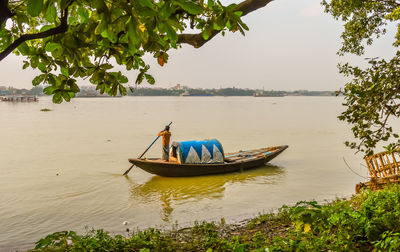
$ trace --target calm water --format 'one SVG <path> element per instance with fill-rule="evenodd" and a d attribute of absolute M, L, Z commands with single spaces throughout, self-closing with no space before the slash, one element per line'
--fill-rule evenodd
<path fill-rule="evenodd" d="M 351 195 L 354 191 L 355 184 L 364 180 L 350 171 L 344 163 L 343 157 L 355 171 L 366 177 L 366 168 L 362 167 L 362 155 L 355 155 L 342 144 L 351 134 L 348 126 L 336 119 L 342 108 L 342 99 L 334 97 L 284 97 L 280 98 L 226 97 L 135 97 L 113 98 L 83 98 L 59 105 L 52 104 L 50 98 L 44 97 L 37 103 L 0 103 L 0 251 L 32 247 L 34 242 L 47 234 L 63 230 L 75 230 L 83 234 L 86 228 L 103 228 L 113 233 L 123 233 L 126 228 L 170 227 L 175 223 L 186 226 L 196 220 L 218 220 L 225 216 L 229 222 L 242 219 L 301 200 L 322 200 Z M 139 156 L 154 139 L 159 131 L 172 120 L 172 140 L 184 140 L 214 138 L 220 139 L 226 152 L 286 144 L 290 147 L 267 166 L 243 173 L 189 178 L 165 178 L 152 175 L 138 169 L 133 169 L 127 178 L 120 175 L 129 167 L 128 158 Z M 160 141 L 148 152 L 147 157 L 161 155 Z M 51 112 L 40 112 L 41 108 L 51 108 Z M 123 221 L 129 221 L 128 227 L 123 225 Z"/>

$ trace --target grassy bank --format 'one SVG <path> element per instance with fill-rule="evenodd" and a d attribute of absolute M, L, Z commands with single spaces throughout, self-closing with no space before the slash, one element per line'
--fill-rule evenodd
<path fill-rule="evenodd" d="M 400 251 L 400 186 L 393 186 L 380 192 L 365 192 L 355 196 L 348 200 L 338 200 L 322 205 L 314 201 L 306 202 L 298 202 L 294 207 L 283 206 L 277 213 L 263 214 L 240 225 L 226 225 L 222 219 L 220 223 L 209 222 L 195 223 L 192 227 L 179 230 L 165 231 L 150 228 L 146 230 L 133 232 L 127 237 L 119 235 L 113 236 L 102 230 L 95 230 L 83 235 L 78 235 L 72 231 L 54 233 L 38 241 L 33 251 L 329 251 Z"/>

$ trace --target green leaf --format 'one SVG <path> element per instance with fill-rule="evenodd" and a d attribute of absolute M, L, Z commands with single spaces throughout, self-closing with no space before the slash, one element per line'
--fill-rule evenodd
<path fill-rule="evenodd" d="M 62 46 L 58 43 L 50 42 L 46 44 L 45 49 L 47 51 L 51 52 L 57 49 L 62 48 Z"/>
<path fill-rule="evenodd" d="M 233 252 L 244 252 L 250 250 L 248 249 L 249 245 L 247 244 L 239 244 L 241 245 L 237 246 Z"/>
<path fill-rule="evenodd" d="M 154 85 L 153 84 L 155 83 L 155 79 L 149 74 L 145 74 L 146 81 L 150 84 Z"/>
<path fill-rule="evenodd" d="M 100 64 L 100 68 L 107 70 L 111 69 L 114 67 L 110 64 L 106 63 L 101 65 Z"/>
<path fill-rule="evenodd" d="M 204 40 L 208 40 L 208 39 L 210 36 L 207 31 L 208 30 L 204 30 L 203 32 L 202 30 L 202 36 Z"/>
<path fill-rule="evenodd" d="M 45 17 L 46 17 L 46 20 L 51 23 L 55 22 L 57 15 L 57 11 L 55 5 L 52 4 L 48 6 Z"/>
<path fill-rule="evenodd" d="M 248 31 L 249 29 L 247 25 L 245 23 L 241 22 L 240 23 L 240 24 L 244 29 Z"/>
<path fill-rule="evenodd" d="M 75 92 L 76 93 L 80 92 L 80 87 L 79 89 L 78 85 L 74 82 L 70 84 L 70 87 L 71 91 Z"/>
<path fill-rule="evenodd" d="M 84 22 L 89 19 L 89 12 L 85 9 L 83 7 L 79 7 L 77 12 L 80 17 L 81 17 L 81 21 Z"/>
<path fill-rule="evenodd" d="M 222 27 L 220 27 L 217 23 L 213 23 L 213 28 L 214 30 L 218 30 L 218 31 L 222 29 Z"/>
<path fill-rule="evenodd" d="M 60 79 L 56 76 L 52 74 L 48 74 L 47 77 L 47 82 L 51 85 L 56 87 L 60 85 L 61 83 Z"/>
<path fill-rule="evenodd" d="M 208 40 L 209 38 L 212 34 L 212 27 L 209 25 L 208 24 L 202 32 L 202 35 L 203 39 Z"/>
<path fill-rule="evenodd" d="M 242 11 L 235 11 L 234 13 L 237 17 L 241 17 L 243 13 Z"/>
<path fill-rule="evenodd" d="M 144 72 L 140 72 L 142 73 L 138 74 L 137 79 L 136 78 L 135 84 L 140 84 L 143 80 L 144 76 Z"/>
<path fill-rule="evenodd" d="M 68 7 L 72 0 L 61 0 L 60 8 L 63 10 L 64 10 Z"/>
<path fill-rule="evenodd" d="M 29 67 L 29 62 L 28 61 L 24 61 L 23 68 L 23 69 L 27 69 L 25 68 Z"/>
<path fill-rule="evenodd" d="M 42 74 L 38 76 L 37 76 L 32 80 L 32 84 L 35 86 L 39 85 L 42 81 L 43 82 L 46 76 L 46 74 Z"/>
<path fill-rule="evenodd" d="M 225 27 L 226 22 L 224 17 L 225 16 L 221 15 L 216 19 L 216 24 L 220 27 L 222 28 Z"/>
<path fill-rule="evenodd" d="M 71 99 L 71 98 L 68 92 L 66 91 L 62 91 L 61 94 L 65 101 L 69 102 Z"/>
<path fill-rule="evenodd" d="M 119 93 L 124 96 L 125 94 L 126 96 L 127 91 L 125 87 L 123 85 L 119 85 Z"/>
<path fill-rule="evenodd" d="M 104 19 L 102 19 L 97 26 L 95 30 L 95 34 L 98 35 L 100 34 L 107 29 L 107 21 Z"/>
<path fill-rule="evenodd" d="M 111 89 L 109 94 L 113 96 L 116 96 L 118 93 L 118 84 L 114 84 L 116 85 L 113 85 Z"/>
<path fill-rule="evenodd" d="M 61 66 L 61 72 L 64 76 L 69 77 L 69 72 L 68 68 Z"/>
<path fill-rule="evenodd" d="M 53 93 L 55 89 L 53 88 L 55 87 L 49 86 L 43 89 L 43 93 L 47 94 L 48 95 L 54 94 Z"/>
<path fill-rule="evenodd" d="M 159 15 L 161 19 L 166 19 L 170 17 L 173 13 L 175 13 L 177 6 L 175 8 L 175 5 L 171 5 L 167 3 L 166 2 L 159 10 Z"/>
<path fill-rule="evenodd" d="M 40 71 L 45 72 L 47 71 L 47 65 L 46 64 L 42 62 L 38 62 L 37 67 L 38 67 Z"/>
<path fill-rule="evenodd" d="M 158 12 L 157 12 L 153 10 L 148 8 L 144 8 L 144 9 L 140 11 L 140 14 L 144 16 L 150 17 L 154 17 L 158 15 Z M 161 17 L 161 14 L 160 15 Z"/>
<path fill-rule="evenodd" d="M 106 5 L 104 0 L 94 0 L 93 2 L 94 4 L 96 9 L 101 13 L 103 12 L 107 12 L 108 10 L 107 5 Z"/>
<path fill-rule="evenodd" d="M 27 11 L 30 16 L 35 17 L 39 15 L 43 8 L 43 0 L 28 0 L 27 7 Z"/>
<path fill-rule="evenodd" d="M 71 34 L 66 34 L 64 38 L 64 45 L 70 48 L 78 48 L 78 42 L 76 38 L 77 37 L 73 37 L 75 36 Z"/>
<path fill-rule="evenodd" d="M 230 5 L 226 7 L 226 12 L 230 12 L 234 10 L 237 6 L 237 4 L 230 4 Z"/>
<path fill-rule="evenodd" d="M 53 103 L 59 104 L 62 103 L 63 99 L 62 98 L 61 91 L 56 91 L 56 93 L 54 94 L 52 99 Z"/>
<path fill-rule="evenodd" d="M 231 28 L 231 24 L 229 20 L 226 22 L 226 26 L 230 31 L 232 27 Z"/>
<path fill-rule="evenodd" d="M 198 5 L 191 1 L 183 0 L 178 0 L 177 3 L 180 6 L 186 11 L 190 14 L 196 15 L 201 14 L 204 10 L 204 8 L 203 7 Z"/>
<path fill-rule="evenodd" d="M 25 43 L 27 42 L 23 42 L 22 44 L 18 46 L 18 50 L 23 54 L 21 55 L 25 55 L 29 54 L 29 46 Z"/>
<path fill-rule="evenodd" d="M 74 25 L 78 23 L 78 19 L 77 18 L 73 16 L 74 17 L 69 17 L 68 19 L 68 23 Z"/>
<path fill-rule="evenodd" d="M 171 42 L 175 42 L 178 41 L 178 36 L 176 32 L 173 28 L 174 27 L 170 26 L 167 22 L 165 25 L 165 26 L 168 38 L 169 37 L 171 41 Z"/>
<path fill-rule="evenodd" d="M 138 48 L 140 45 L 140 41 L 139 37 L 136 32 L 136 28 L 135 25 L 131 19 L 130 22 L 128 24 L 128 31 L 129 49 L 129 53 L 130 51 L 131 55 L 134 55 L 138 49 Z"/>
<path fill-rule="evenodd" d="M 119 79 L 120 82 L 123 83 L 127 83 L 128 82 L 128 78 L 126 76 L 122 75 L 121 75 Z"/>
<path fill-rule="evenodd" d="M 153 9 L 154 6 L 151 0 L 138 0 L 138 1 L 141 6 L 148 7 Z"/>
<path fill-rule="evenodd" d="M 54 25 L 44 25 L 40 30 L 40 32 L 43 32 L 51 29 L 55 27 Z"/>

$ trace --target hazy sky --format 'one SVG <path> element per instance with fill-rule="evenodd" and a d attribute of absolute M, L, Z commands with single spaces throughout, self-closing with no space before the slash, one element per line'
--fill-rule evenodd
<path fill-rule="evenodd" d="M 300 89 L 317 90 L 336 90 L 343 86 L 346 80 L 339 74 L 336 66 L 340 62 L 350 61 L 355 64 L 365 64 L 363 58 L 376 56 L 385 57 L 392 55 L 393 51 L 392 43 L 394 34 L 393 29 L 389 29 L 388 35 L 376 43 L 361 57 L 350 56 L 340 57 L 335 54 L 341 45 L 340 36 L 343 29 L 341 23 L 324 13 L 319 0 L 275 0 L 264 8 L 249 14 L 243 19 L 250 29 L 244 37 L 238 32 L 224 36 L 219 35 L 199 49 L 186 45 L 179 49 L 170 51 L 169 62 L 161 68 L 152 56 L 146 57 L 151 66 L 150 71 L 156 79 L 156 86 L 163 87 L 171 87 L 178 83 L 191 87 L 216 88 L 220 87 L 259 88 L 279 90 L 296 90 Z M 11 55 L 0 63 L 0 85 L 11 86 L 22 88 L 32 88 L 31 81 L 37 72 L 30 69 L 22 70 L 22 58 Z M 136 71 L 126 72 L 132 85 L 136 78 Z M 80 80 L 79 84 L 89 84 L 89 82 Z M 141 85 L 148 87 L 147 82 Z"/>

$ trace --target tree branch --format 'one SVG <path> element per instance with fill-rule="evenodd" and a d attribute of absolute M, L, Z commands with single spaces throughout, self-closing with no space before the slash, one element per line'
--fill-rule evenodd
<path fill-rule="evenodd" d="M 8 4 L 9 0 L 0 0 L 0 27 L 4 27 L 3 26 L 7 20 L 9 18 L 13 16 L 13 14 L 8 7 Z"/>
<path fill-rule="evenodd" d="M 203 38 L 201 33 L 195 34 L 179 34 L 178 37 L 178 43 L 182 44 L 183 43 L 189 44 L 196 48 L 198 48 L 202 46 L 207 42 L 209 41 L 221 31 L 213 30 L 210 37 L 206 40 Z M 243 12 L 242 16 L 244 16 L 260 8 L 266 7 L 265 6 L 269 3 L 273 1 L 274 0 L 245 0 L 239 4 L 235 10 L 236 11 L 241 11 Z"/>
<path fill-rule="evenodd" d="M 34 34 L 26 34 L 22 35 L 11 44 L 3 51 L 0 54 L 0 61 L 1 61 L 20 45 L 24 42 L 30 40 L 43 38 L 65 32 L 68 30 L 68 8 L 66 8 L 61 18 L 61 22 L 59 26 L 56 27 L 43 32 L 41 32 Z"/>

